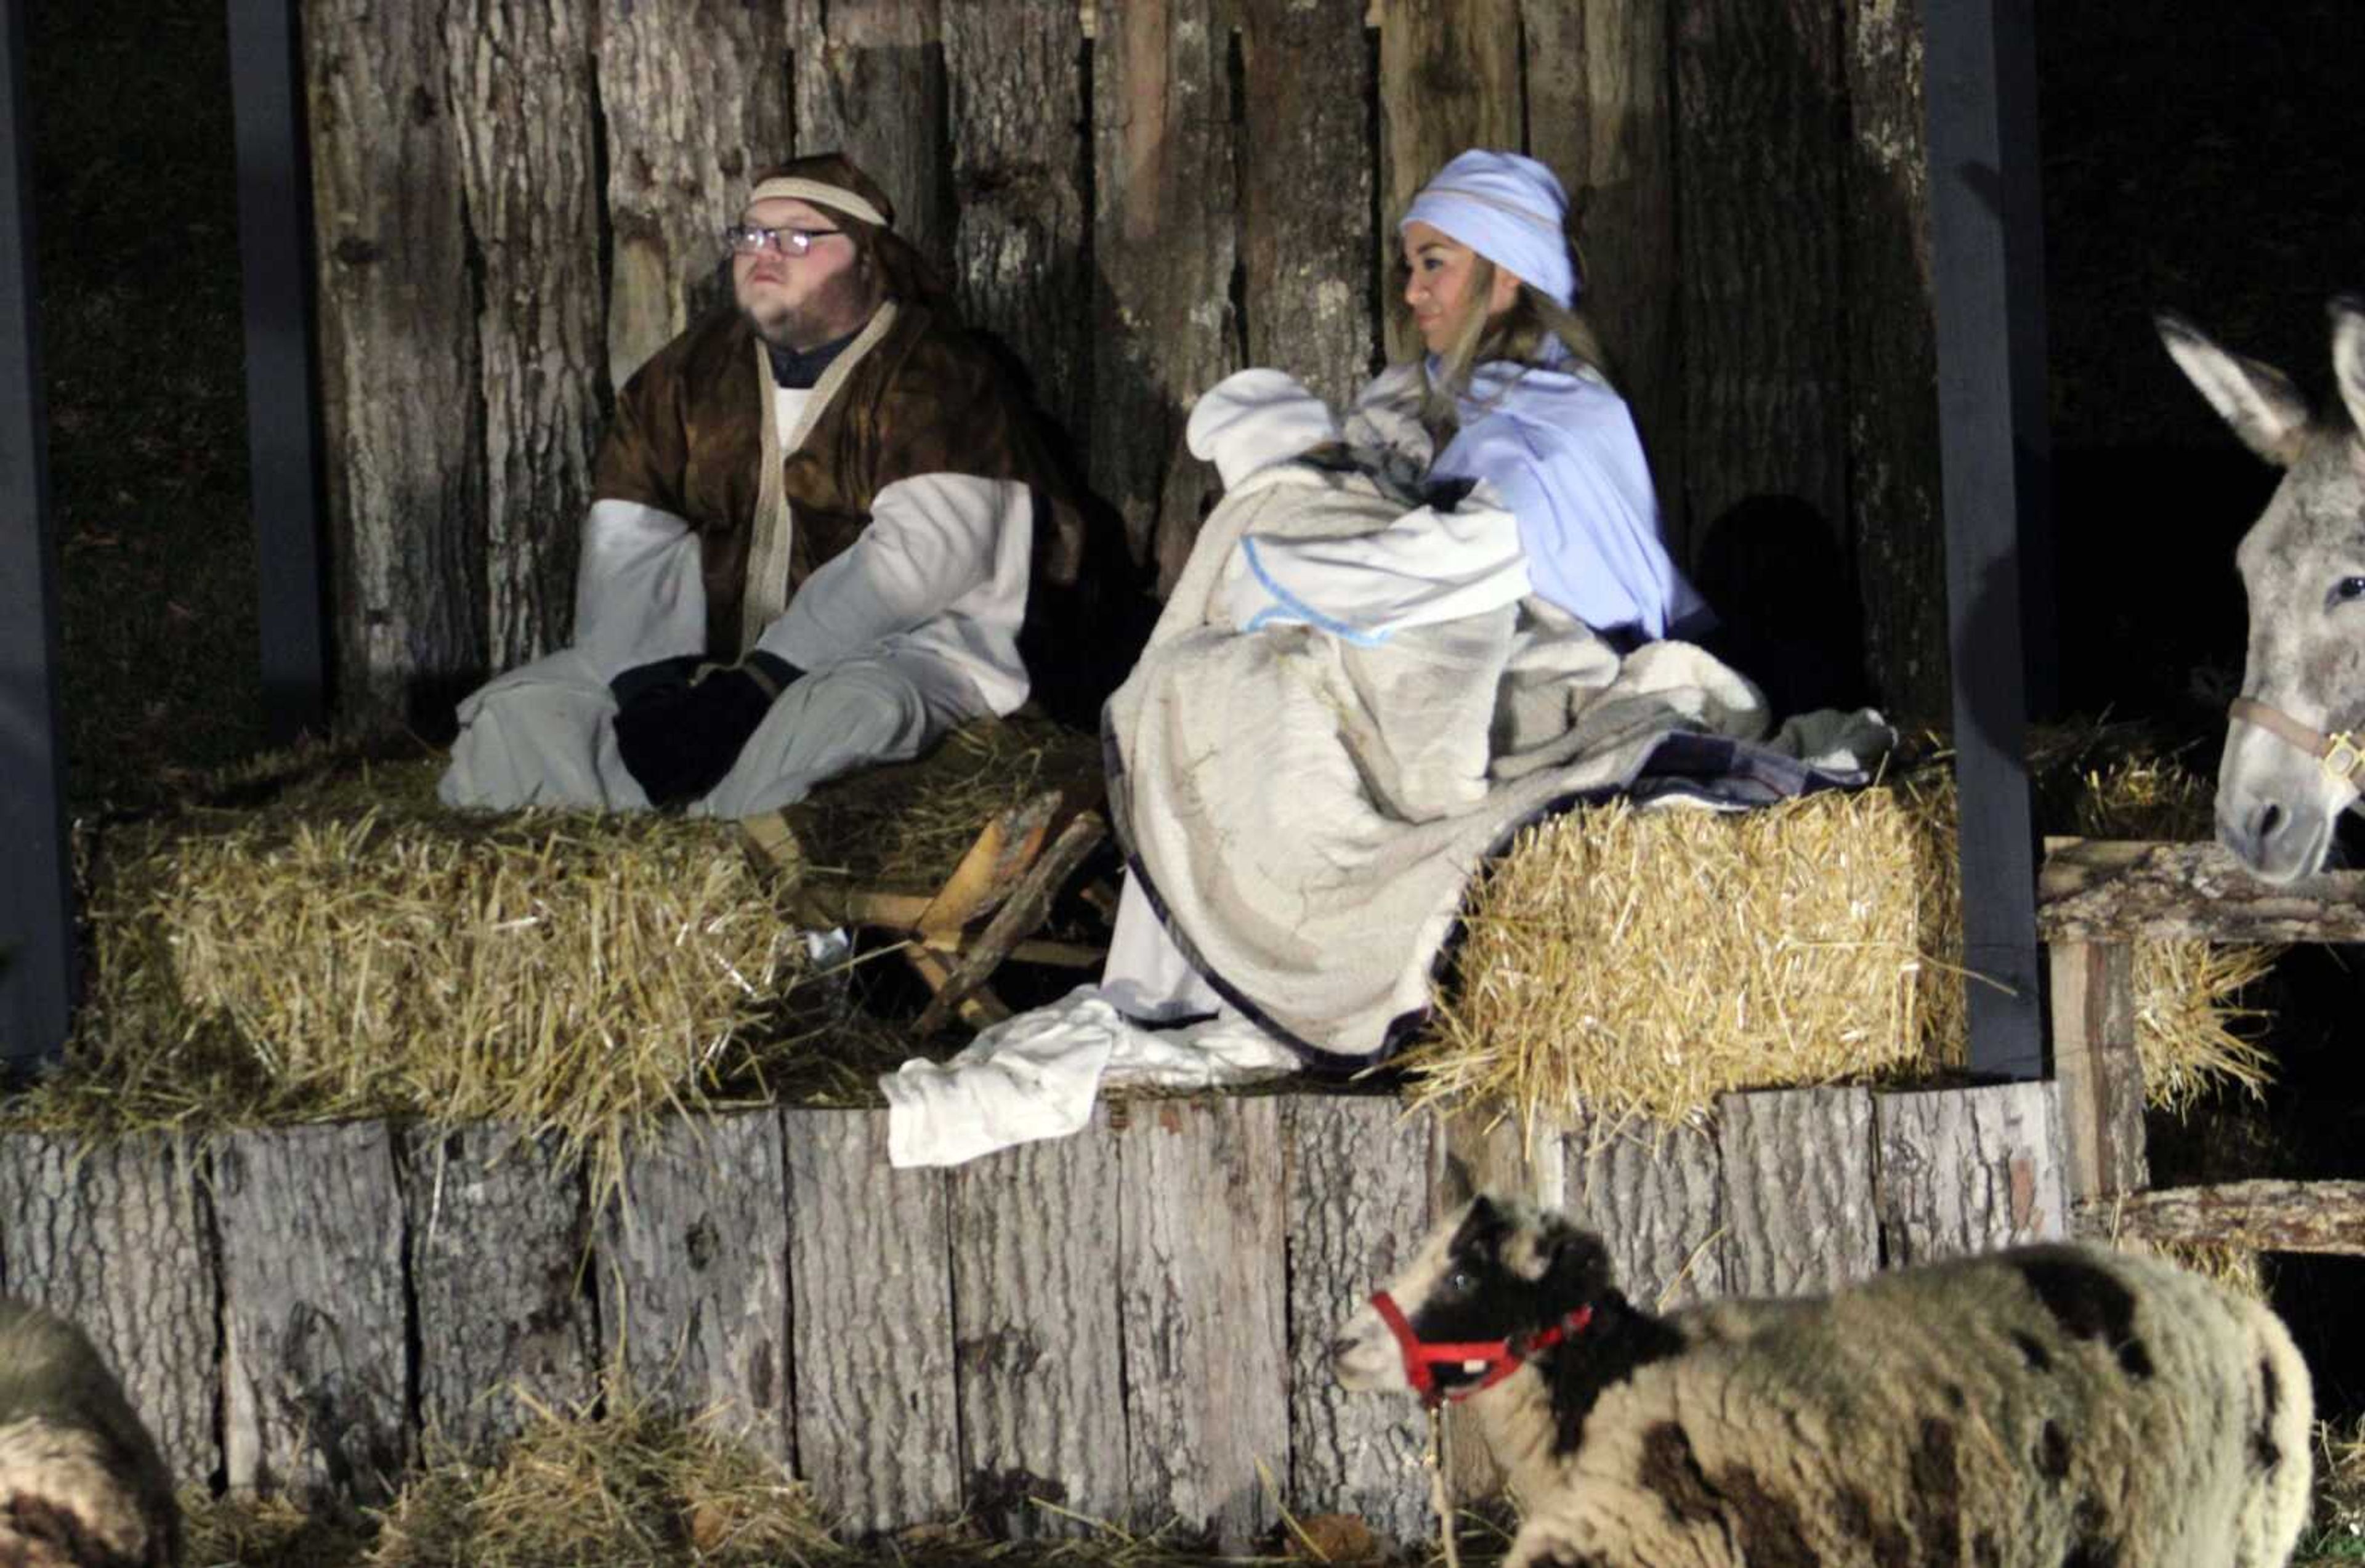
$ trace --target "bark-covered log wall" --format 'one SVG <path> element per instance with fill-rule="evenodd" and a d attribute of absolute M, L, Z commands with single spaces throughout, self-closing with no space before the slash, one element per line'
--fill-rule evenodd
<path fill-rule="evenodd" d="M 1445 156 L 1474 143 L 1524 149 L 1554 166 L 1570 193 L 1596 320 L 1654 461 L 1669 539 L 1725 607 L 1867 647 L 1876 697 L 1905 718 L 1942 716 L 1947 690 L 1916 0 L 307 0 L 305 25 L 343 722 L 441 728 L 469 683 L 567 637 L 573 548 L 600 420 L 616 384 L 717 294 L 718 234 L 754 170 L 789 155 L 844 148 L 885 183 L 919 248 L 946 269 L 970 319 L 1012 351 L 1150 588 L 1172 579 L 1215 486 L 1182 442 L 1190 401 L 1240 364 L 1278 364 L 1336 400 L 1407 342 L 1395 319 L 1393 221 Z"/>
<path fill-rule="evenodd" d="M 686 1413 L 715 1410 L 753 1446 L 795 1470 L 856 1532 L 970 1516 L 1015 1534 L 1070 1533 L 1087 1518 L 1204 1531 L 1235 1551 L 1264 1539 L 1280 1517 L 1346 1510 L 1403 1542 L 1430 1533 L 1423 1421 L 1414 1402 L 1340 1392 L 1328 1367 L 1332 1331 L 1474 1182 L 1564 1206 L 1608 1238 L 1622 1287 L 1643 1303 L 1830 1288 L 1896 1262 L 2066 1234 L 2069 1219 L 2054 1086 L 2035 1083 L 1908 1094 L 1832 1088 L 1728 1097 L 1709 1128 L 1655 1140 L 1407 1114 L 1393 1097 L 1307 1094 L 1161 1100 L 1101 1108 L 1084 1131 L 946 1170 L 890 1168 L 884 1111 L 759 1110 L 679 1123 L 631 1150 L 618 1192 L 596 1193 L 579 1170 L 489 1127 L 440 1135 L 370 1124 L 244 1132 L 207 1148 L 157 1136 L 83 1150 L 35 1133 L 0 1134 L 0 1288 L 79 1319 L 117 1368 L 182 1480 L 283 1495 L 382 1501 L 418 1456 L 447 1441 L 476 1448 L 516 1430 L 524 1399 L 555 1409 L 588 1407 L 607 1368 L 621 1368 L 637 1395 Z M 1495 1481 L 1476 1464 L 1459 1479 L 1475 1495 Z"/>

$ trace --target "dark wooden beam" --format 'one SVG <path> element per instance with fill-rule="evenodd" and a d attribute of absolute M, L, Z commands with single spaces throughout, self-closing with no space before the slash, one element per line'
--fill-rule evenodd
<path fill-rule="evenodd" d="M 281 745 L 304 733 L 325 734 L 328 721 L 327 603 L 323 568 L 324 504 L 321 429 L 317 388 L 308 169 L 304 143 L 297 0 L 228 0 L 229 46 L 237 149 L 252 505 L 256 532 L 263 689 L 267 733 Z"/>
<path fill-rule="evenodd" d="M 1937 358 L 1960 829 L 1966 963 L 1979 977 L 1968 985 L 1969 1068 L 1978 1074 L 2025 1080 L 2044 1071 L 2044 991 L 2034 911 L 2036 846 L 2023 757 L 2029 703 L 2026 590 L 2046 468 L 2032 0 L 1950 0 L 1923 9 Z"/>
<path fill-rule="evenodd" d="M 48 504 L 45 411 L 39 364 L 29 146 L 31 123 L 25 88 L 25 6 L 0 6 L 0 109 L 8 136 L 0 155 L 0 823 L 7 823 L 9 865 L 0 879 L 0 1059 L 17 1067 L 58 1053 L 66 1038 L 75 979 L 62 748 L 60 731 L 57 551 Z"/>

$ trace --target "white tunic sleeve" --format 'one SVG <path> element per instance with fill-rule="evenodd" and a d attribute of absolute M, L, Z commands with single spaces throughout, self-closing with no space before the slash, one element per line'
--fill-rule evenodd
<path fill-rule="evenodd" d="M 575 602 L 575 646 L 604 681 L 634 666 L 703 651 L 706 640 L 704 592 L 698 538 L 683 518 L 639 502 L 606 498 L 593 504 L 583 527 Z"/>
<path fill-rule="evenodd" d="M 879 491 L 869 522 L 850 546 L 814 571 L 757 642 L 757 647 L 807 671 L 884 644 L 929 648 L 960 664 L 997 711 L 1022 702 L 1027 687 L 1014 643 L 1026 610 L 1033 523 L 1033 492 L 1021 482 L 934 473 L 898 481 Z"/>

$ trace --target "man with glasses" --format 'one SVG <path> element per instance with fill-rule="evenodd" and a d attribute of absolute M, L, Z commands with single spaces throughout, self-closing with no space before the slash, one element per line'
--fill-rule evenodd
<path fill-rule="evenodd" d="M 794 802 L 823 780 L 867 765 L 911 758 L 962 721 L 1016 709 L 1031 689 L 1021 632 L 1039 633 L 1046 589 L 1075 583 L 1082 566 L 1082 525 L 1054 483 L 1027 410 L 985 353 L 955 328 L 921 257 L 895 231 L 885 194 L 846 158 L 830 154 L 800 159 L 760 176 L 724 238 L 734 299 L 659 351 L 623 387 L 600 454 L 577 578 L 574 644 L 498 678 L 467 699 L 441 798 L 459 808 L 571 805 L 745 817 Z"/>

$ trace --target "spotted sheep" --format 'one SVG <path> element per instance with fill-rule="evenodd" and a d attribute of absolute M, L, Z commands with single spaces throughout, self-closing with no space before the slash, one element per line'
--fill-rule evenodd
<path fill-rule="evenodd" d="M 2310 1506 L 2312 1383 L 2282 1323 L 2264 1306 L 2168 1262 L 2083 1246 L 2040 1246 L 1897 1271 L 1823 1298 L 1721 1301 L 1656 1316 L 1619 1294 L 1600 1239 L 1522 1202 L 1481 1195 L 1444 1222 L 1402 1274 L 1344 1324 L 1332 1348 L 1337 1376 L 1350 1389 L 1413 1390 L 1430 1401 L 1467 1398 L 1524 1511 L 1508 1564 L 1888 1568 L 1948 1563 L 1971 1568 L 2279 1568 L 2292 1550 Z"/>
<path fill-rule="evenodd" d="M 180 1519 L 168 1473 L 153 1441 L 106 1365 L 79 1328 L 62 1317 L 18 1301 L 0 1298 L 0 1568 L 168 1568 L 180 1561 Z"/>

